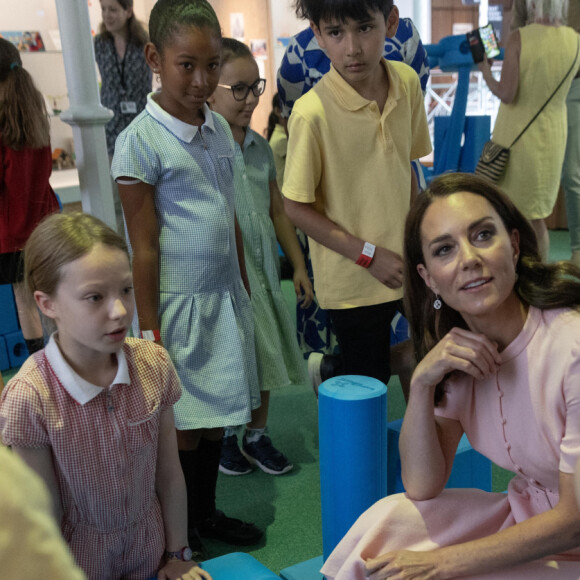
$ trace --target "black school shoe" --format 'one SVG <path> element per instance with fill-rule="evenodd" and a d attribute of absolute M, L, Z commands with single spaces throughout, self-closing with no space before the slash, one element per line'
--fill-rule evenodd
<path fill-rule="evenodd" d="M 196 562 L 201 562 L 208 559 L 208 552 L 201 539 L 197 529 L 193 528 L 194 529 L 188 529 L 188 538 L 189 546 L 192 551 L 192 559 Z"/>
<path fill-rule="evenodd" d="M 226 543 L 241 546 L 247 546 L 255 544 L 262 536 L 263 532 L 257 528 L 254 524 L 241 521 L 241 520 L 227 517 L 221 510 L 216 510 L 213 515 L 198 523 L 196 527 L 201 537 L 217 539 Z"/>

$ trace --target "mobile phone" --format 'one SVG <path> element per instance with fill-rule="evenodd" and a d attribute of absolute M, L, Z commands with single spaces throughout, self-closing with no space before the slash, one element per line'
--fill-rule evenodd
<path fill-rule="evenodd" d="M 467 38 L 474 62 L 477 63 L 482 62 L 484 58 L 484 54 L 490 59 L 497 57 L 500 53 L 499 45 L 491 23 L 467 33 Z"/>

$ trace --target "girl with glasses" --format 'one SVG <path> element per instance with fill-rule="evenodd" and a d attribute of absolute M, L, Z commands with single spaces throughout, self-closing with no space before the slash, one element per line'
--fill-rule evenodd
<path fill-rule="evenodd" d="M 265 80 L 259 77 L 258 67 L 248 47 L 237 40 L 225 38 L 222 44 L 222 67 L 218 87 L 209 100 L 211 108 L 227 120 L 234 136 L 236 153 L 234 174 L 236 211 L 242 232 L 246 267 L 250 284 L 255 328 L 255 343 L 262 404 L 252 412 L 252 420 L 247 424 L 241 453 L 239 449 L 235 427 L 226 429 L 219 470 L 230 475 L 242 475 L 251 472 L 251 464 L 255 464 L 265 472 L 274 475 L 286 474 L 293 466 L 284 455 L 275 448 L 265 432 L 271 389 L 306 382 L 302 357 L 295 336 L 295 328 L 281 290 L 277 239 L 294 267 L 293 279 L 297 298 L 305 308 L 312 301 L 313 292 L 295 230 L 284 211 L 282 198 L 276 183 L 276 171 L 273 155 L 266 140 L 249 128 L 252 115 L 265 88 Z"/>

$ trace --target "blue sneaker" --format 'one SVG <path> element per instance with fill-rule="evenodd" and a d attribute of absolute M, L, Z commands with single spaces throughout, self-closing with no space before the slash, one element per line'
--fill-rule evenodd
<path fill-rule="evenodd" d="M 223 442 L 222 447 L 219 467 L 219 471 L 227 475 L 231 475 L 235 476 L 248 474 L 252 471 L 252 467 L 244 455 L 242 454 L 238 445 L 237 436 L 234 434 L 223 438 Z"/>
<path fill-rule="evenodd" d="M 243 441 L 242 452 L 250 463 L 257 465 L 263 472 L 273 475 L 279 475 L 284 474 L 293 469 L 293 466 L 284 455 L 273 446 L 271 440 L 268 436 L 263 435 L 255 442 L 249 443 L 244 434 Z"/>

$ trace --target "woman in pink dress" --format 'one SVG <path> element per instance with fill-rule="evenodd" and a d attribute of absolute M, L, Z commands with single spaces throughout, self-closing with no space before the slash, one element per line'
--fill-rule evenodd
<path fill-rule="evenodd" d="M 400 440 L 402 475 L 406 493 L 383 498 L 361 516 L 325 563 L 322 571 L 330 580 L 385 579 L 503 578 L 508 579 L 578 579 L 580 575 L 580 512 L 575 500 L 573 474 L 580 450 L 580 271 L 569 263 L 541 264 L 533 228 L 512 203 L 493 185 L 468 174 L 448 174 L 434 180 L 427 192 L 418 197 L 408 216 L 405 235 L 406 269 L 405 290 L 406 306 L 419 363 L 414 373 Z M 466 433 L 472 446 L 497 464 L 515 473 L 506 493 L 489 493 L 473 489 L 444 489 L 462 433 Z"/>

